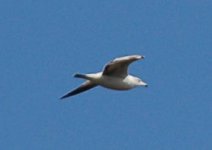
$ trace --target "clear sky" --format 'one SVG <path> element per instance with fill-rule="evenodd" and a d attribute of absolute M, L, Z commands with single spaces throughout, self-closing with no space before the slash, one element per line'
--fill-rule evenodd
<path fill-rule="evenodd" d="M 212 1 L 208 0 L 111 0 L 104 1 L 93 0 L 0 0 L 0 7 L 0 95 L 0 149 L 7 150 L 134 150 L 212 150 L 212 145 L 212 31 Z M 58 99 L 65 93 L 81 84 L 84 80 L 72 78 L 75 72 L 86 73 L 97 72 L 101 70 L 105 63 L 116 57 L 137 53 L 146 56 L 145 60 L 134 63 L 129 69 L 132 74 L 140 77 L 149 84 L 148 88 L 140 87 L 126 92 L 114 91 L 98 87 L 89 91 L 62 101 Z"/>

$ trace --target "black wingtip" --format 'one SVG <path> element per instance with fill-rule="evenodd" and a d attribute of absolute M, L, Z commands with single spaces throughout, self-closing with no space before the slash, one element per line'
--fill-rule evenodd
<path fill-rule="evenodd" d="M 61 97 L 60 96 L 60 100 L 64 100 L 64 99 L 69 97 L 73 95 L 69 93 L 65 95 Z"/>
<path fill-rule="evenodd" d="M 66 98 L 66 96 L 63 96 L 58 99 L 61 100 L 62 100 Z"/>
<path fill-rule="evenodd" d="M 66 97 L 63 96 L 58 99 L 61 100 L 62 100 Z"/>

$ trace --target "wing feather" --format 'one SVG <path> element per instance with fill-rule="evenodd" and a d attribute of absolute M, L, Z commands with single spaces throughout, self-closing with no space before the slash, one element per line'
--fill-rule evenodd
<path fill-rule="evenodd" d="M 88 90 L 97 86 L 97 85 L 93 83 L 90 81 L 86 81 L 77 88 L 69 92 L 60 98 L 61 99 L 63 99 L 71 96 L 76 95 L 80 93 Z"/>
<path fill-rule="evenodd" d="M 103 70 L 103 75 L 107 75 L 121 77 L 126 77 L 128 74 L 128 66 L 133 62 L 137 60 L 145 58 L 143 57 L 145 56 L 136 55 L 132 55 L 130 56 L 126 56 L 118 58 L 117 58 L 113 60 L 107 64 L 106 65 Z"/>

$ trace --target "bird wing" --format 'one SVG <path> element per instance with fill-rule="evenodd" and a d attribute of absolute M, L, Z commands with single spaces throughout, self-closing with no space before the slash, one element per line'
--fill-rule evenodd
<path fill-rule="evenodd" d="M 75 95 L 88 90 L 97 86 L 97 85 L 88 80 L 86 81 L 77 88 L 69 92 L 60 98 L 61 99 L 62 99 Z"/>
<path fill-rule="evenodd" d="M 131 56 L 126 56 L 118 58 L 117 58 L 113 60 L 107 64 L 106 65 L 103 70 L 103 75 L 106 75 L 120 77 L 126 77 L 128 74 L 128 66 L 133 62 L 137 60 L 145 58 L 143 57 L 145 56 L 137 55 L 129 55 Z"/>

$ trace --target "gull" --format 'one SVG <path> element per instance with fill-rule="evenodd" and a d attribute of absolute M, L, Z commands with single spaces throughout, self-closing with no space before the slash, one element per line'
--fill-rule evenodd
<path fill-rule="evenodd" d="M 142 59 L 144 59 L 144 56 L 138 55 L 132 55 L 128 56 L 118 57 L 106 64 L 102 72 L 93 73 L 89 74 L 82 74 L 76 73 L 73 77 L 80 78 L 87 80 L 77 88 L 69 92 L 60 98 L 62 99 L 79 94 L 80 93 L 86 91 L 99 85 L 106 88 L 116 90 L 128 90 L 136 87 L 141 86 L 147 87 L 149 85 L 143 81 L 139 78 L 128 74 L 128 66 L 133 62 Z"/>

